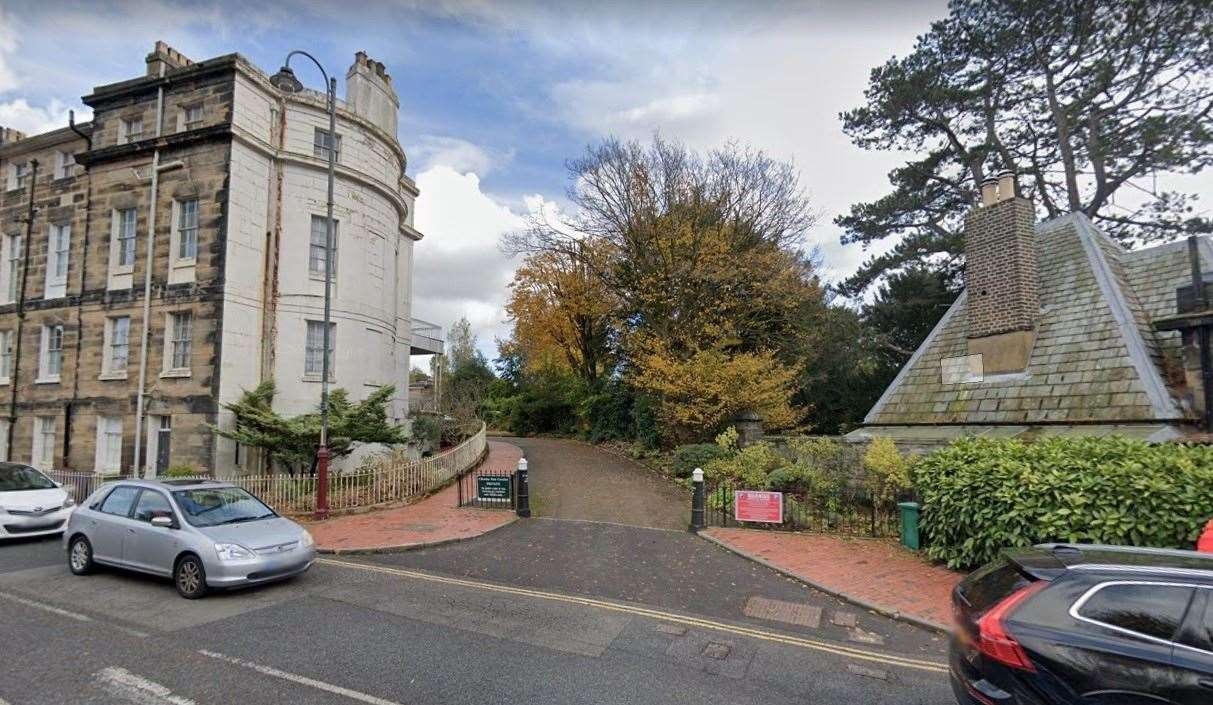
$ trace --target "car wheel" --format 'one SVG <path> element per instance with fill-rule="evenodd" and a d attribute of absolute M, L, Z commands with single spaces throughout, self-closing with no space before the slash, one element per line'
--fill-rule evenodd
<path fill-rule="evenodd" d="M 92 572 L 94 568 L 93 555 L 91 545 L 87 538 L 83 536 L 74 537 L 69 546 L 68 558 L 69 568 L 74 575 L 86 575 Z"/>
<path fill-rule="evenodd" d="M 192 555 L 186 555 L 178 561 L 173 575 L 175 587 L 181 596 L 188 599 L 195 599 L 205 596 L 207 589 L 204 567 L 200 559 Z"/>

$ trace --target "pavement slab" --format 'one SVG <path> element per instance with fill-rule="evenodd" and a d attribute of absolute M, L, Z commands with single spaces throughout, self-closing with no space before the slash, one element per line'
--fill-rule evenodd
<path fill-rule="evenodd" d="M 963 578 L 962 574 L 931 563 L 891 541 L 817 534 L 767 531 L 748 529 L 711 527 L 700 532 L 702 536 L 748 558 L 755 560 L 816 587 L 883 614 L 896 616 L 946 632 L 951 621 L 951 590 Z"/>

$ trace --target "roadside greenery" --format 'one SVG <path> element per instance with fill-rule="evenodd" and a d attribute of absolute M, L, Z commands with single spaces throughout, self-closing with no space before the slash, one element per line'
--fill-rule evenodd
<path fill-rule="evenodd" d="M 1202 526 L 1213 516 L 1213 446 L 1155 444 L 1116 438 L 1049 438 L 1036 441 L 962 439 L 918 461 L 913 468 L 914 484 L 924 503 L 922 527 L 927 543 L 927 555 L 954 568 L 967 568 L 993 560 L 1005 548 L 1054 541 L 1107 543 L 1168 548 L 1191 548 Z"/>
<path fill-rule="evenodd" d="M 273 382 L 267 381 L 243 393 L 240 399 L 223 407 L 235 415 L 235 427 L 229 431 L 212 426 L 213 432 L 243 445 L 262 449 L 268 452 L 271 466 L 276 463 L 282 466 L 291 474 L 313 471 L 320 433 L 320 416 L 318 412 L 286 417 L 273 410 L 272 404 L 275 388 Z M 393 386 L 384 386 L 375 390 L 364 401 L 352 402 L 344 389 L 333 389 L 329 395 L 329 446 L 335 458 L 350 453 L 352 441 L 401 445 L 408 440 L 403 428 L 389 423 L 386 406 L 396 392 Z"/>

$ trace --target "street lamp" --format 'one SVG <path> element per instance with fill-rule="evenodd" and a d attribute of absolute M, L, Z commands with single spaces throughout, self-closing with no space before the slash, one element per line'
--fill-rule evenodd
<path fill-rule="evenodd" d="M 328 435 L 328 388 L 330 369 L 330 354 L 331 278 L 333 263 L 334 226 L 333 221 L 336 141 L 335 123 L 336 115 L 336 79 L 330 77 L 317 59 L 308 53 L 300 50 L 293 50 L 287 56 L 281 69 L 270 80 L 271 84 L 284 93 L 293 94 L 303 90 L 303 85 L 295 75 L 289 64 L 292 57 L 299 55 L 305 56 L 315 64 L 323 76 L 328 89 L 327 97 L 329 118 L 328 143 L 328 166 L 326 244 L 324 282 L 323 350 L 321 389 L 321 432 L 316 456 L 317 462 L 317 482 L 316 505 L 314 515 L 315 519 L 323 519 L 328 517 L 328 467 L 331 455 L 327 445 Z"/>

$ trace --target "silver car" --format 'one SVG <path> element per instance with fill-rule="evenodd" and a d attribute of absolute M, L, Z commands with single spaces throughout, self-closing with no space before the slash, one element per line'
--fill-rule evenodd
<path fill-rule="evenodd" d="M 247 491 L 229 483 L 206 480 L 126 480 L 105 484 L 81 503 L 70 518 L 63 535 L 70 570 L 77 575 L 87 574 L 98 564 L 120 567 L 172 578 L 179 594 L 190 599 L 200 598 L 211 588 L 239 587 L 288 578 L 304 573 L 313 563 L 316 553 L 313 537 L 297 523 L 280 516 Z"/>

